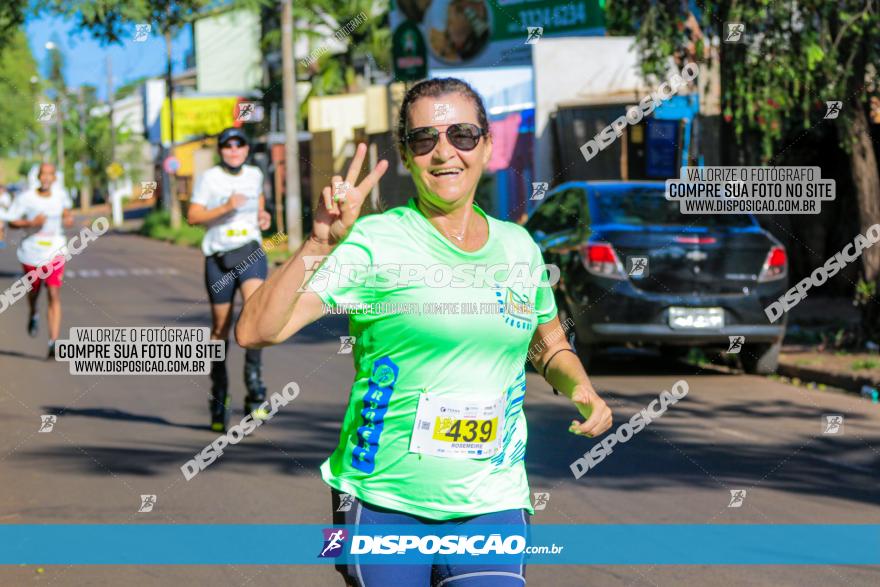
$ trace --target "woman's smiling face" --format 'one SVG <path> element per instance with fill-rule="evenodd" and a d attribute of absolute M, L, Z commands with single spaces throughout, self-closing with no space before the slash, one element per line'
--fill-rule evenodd
<path fill-rule="evenodd" d="M 420 127 L 434 127 L 441 131 L 438 142 L 430 152 L 423 155 L 416 155 L 407 146 L 406 151 L 406 167 L 412 174 L 421 197 L 442 208 L 447 208 L 449 204 L 465 200 L 474 194 L 478 182 L 491 157 L 492 147 L 490 136 L 482 136 L 474 149 L 468 151 L 457 149 L 449 142 L 445 132 L 454 123 L 469 123 L 480 127 L 477 109 L 471 99 L 459 93 L 449 93 L 433 97 L 422 97 L 412 102 L 409 106 L 407 132 Z"/>

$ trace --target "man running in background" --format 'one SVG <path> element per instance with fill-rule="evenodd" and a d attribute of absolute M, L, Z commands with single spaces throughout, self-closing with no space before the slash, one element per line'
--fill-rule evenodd
<path fill-rule="evenodd" d="M 17 256 L 23 267 L 24 272 L 36 271 L 37 278 L 28 294 L 29 308 L 28 335 L 36 337 L 39 330 L 39 319 L 37 311 L 37 301 L 41 287 L 45 282 L 48 298 L 48 312 L 49 342 L 47 360 L 55 357 L 55 341 L 59 338 L 62 315 L 60 292 L 63 280 L 64 258 L 59 252 L 66 244 L 64 228 L 73 225 L 73 218 L 70 212 L 72 201 L 63 191 L 51 189 L 56 177 L 55 165 L 44 163 L 39 168 L 39 185 L 37 189 L 30 189 L 18 195 L 5 215 L 9 220 L 10 227 L 25 229 L 26 235 L 17 248 Z"/>

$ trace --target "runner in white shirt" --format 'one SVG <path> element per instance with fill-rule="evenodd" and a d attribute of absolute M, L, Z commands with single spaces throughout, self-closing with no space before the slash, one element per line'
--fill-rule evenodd
<path fill-rule="evenodd" d="M 5 226 L 4 217 L 6 212 L 12 203 L 12 199 L 5 185 L 0 185 L 0 249 L 6 248 L 5 235 Z"/>
<path fill-rule="evenodd" d="M 67 244 L 63 227 L 69 227 L 74 223 L 70 210 L 73 204 L 69 197 L 61 191 L 51 189 L 56 175 L 54 164 L 42 163 L 39 169 L 39 185 L 37 189 L 30 189 L 19 194 L 5 215 L 9 220 L 10 227 L 26 229 L 26 236 L 20 243 L 17 250 L 17 256 L 23 267 L 24 273 L 37 270 L 37 279 L 27 296 L 30 308 L 28 330 L 30 336 L 35 337 L 38 331 L 37 301 L 41 287 L 45 281 L 48 297 L 49 359 L 54 358 L 55 342 L 59 336 L 62 317 L 60 289 L 63 283 L 64 257 L 59 251 Z"/>
<path fill-rule="evenodd" d="M 187 215 L 189 224 L 202 224 L 208 228 L 202 242 L 202 250 L 205 255 L 205 282 L 211 307 L 212 321 L 212 339 L 225 341 L 228 353 L 228 339 L 233 315 L 232 304 L 236 290 L 240 289 L 245 301 L 264 282 L 268 272 L 261 232 L 270 226 L 271 218 L 264 208 L 263 175 L 259 168 L 245 164 L 249 151 L 247 136 L 239 128 L 227 128 L 219 135 L 218 142 L 222 163 L 207 170 L 197 178 Z M 257 407 L 265 401 L 265 389 L 261 377 L 261 349 L 247 349 L 245 356 L 244 380 L 246 388 L 245 413 L 251 413 L 256 418 L 265 418 L 268 413 Z M 225 433 L 229 416 L 228 378 L 225 361 L 211 362 L 212 398 L 210 405 L 212 430 Z"/>

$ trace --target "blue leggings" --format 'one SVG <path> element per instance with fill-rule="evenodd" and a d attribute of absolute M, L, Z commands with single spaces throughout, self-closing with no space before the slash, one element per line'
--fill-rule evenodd
<path fill-rule="evenodd" d="M 520 587 L 526 584 L 524 561 L 517 564 L 451 564 L 440 555 L 436 555 L 433 564 L 413 565 L 337 565 L 336 569 L 344 576 L 347 585 L 358 587 Z M 372 505 L 353 497 L 351 508 L 343 512 L 338 511 L 341 502 L 339 491 L 332 489 L 333 525 L 390 524 L 429 525 L 454 531 L 462 526 L 506 524 L 517 525 L 526 533 L 529 522 L 527 513 L 521 509 L 509 510 L 440 522 L 387 509 Z"/>

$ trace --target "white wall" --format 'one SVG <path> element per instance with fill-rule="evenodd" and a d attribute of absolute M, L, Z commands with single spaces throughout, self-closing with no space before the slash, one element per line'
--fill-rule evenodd
<path fill-rule="evenodd" d="M 245 10 L 239 10 L 195 21 L 194 28 L 197 83 L 197 91 L 201 93 L 244 93 L 255 89 L 261 81 L 262 74 L 260 46 L 260 22 L 258 13 Z"/>
<path fill-rule="evenodd" d="M 164 79 L 160 78 L 148 79 L 142 88 L 145 107 L 144 123 L 147 129 L 147 133 L 148 141 L 152 144 L 159 145 L 161 134 L 160 126 L 162 105 L 166 94 L 166 87 Z"/>
<path fill-rule="evenodd" d="M 144 116 L 143 97 L 139 91 L 123 99 L 114 102 L 113 119 L 113 123 L 114 127 L 124 127 L 134 133 L 140 135 L 144 134 Z"/>
<path fill-rule="evenodd" d="M 634 37 L 583 37 L 579 38 L 543 38 L 532 46 L 535 88 L 535 181 L 547 181 L 552 183 L 552 136 L 548 126 L 550 114 L 556 111 L 560 104 L 617 103 L 637 102 L 648 90 L 640 76 L 636 53 L 632 46 Z M 579 152 L 571 156 L 582 156 Z"/>

